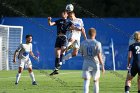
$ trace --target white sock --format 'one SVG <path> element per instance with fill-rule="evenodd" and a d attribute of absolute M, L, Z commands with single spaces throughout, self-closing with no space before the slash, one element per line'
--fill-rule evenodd
<path fill-rule="evenodd" d="M 95 81 L 97 82 L 94 82 L 94 93 L 99 93 L 99 81 Z"/>
<path fill-rule="evenodd" d="M 124 92 L 127 93 L 129 93 L 129 91 Z"/>
<path fill-rule="evenodd" d="M 18 83 L 21 76 L 21 73 L 17 73 L 16 78 L 16 82 Z"/>
<path fill-rule="evenodd" d="M 72 58 L 72 54 L 70 53 L 68 54 L 65 56 L 64 55 L 64 60 L 67 60 Z"/>
<path fill-rule="evenodd" d="M 84 80 L 84 93 L 89 93 L 89 89 L 90 81 L 88 78 L 88 80 Z"/>
<path fill-rule="evenodd" d="M 35 80 L 34 73 L 32 72 L 31 71 L 30 76 L 32 80 L 33 83 Z"/>

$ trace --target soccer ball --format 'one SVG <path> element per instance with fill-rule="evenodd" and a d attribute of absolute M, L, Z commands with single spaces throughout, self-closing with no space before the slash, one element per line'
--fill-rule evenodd
<path fill-rule="evenodd" d="M 74 10 L 74 6 L 71 4 L 67 4 L 66 7 L 66 11 L 70 12 Z"/>

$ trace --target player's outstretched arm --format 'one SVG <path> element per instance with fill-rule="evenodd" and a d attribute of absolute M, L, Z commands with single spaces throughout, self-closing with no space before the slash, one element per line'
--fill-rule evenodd
<path fill-rule="evenodd" d="M 50 17 L 48 17 L 48 22 L 49 26 L 52 26 L 56 24 L 56 23 L 51 21 L 52 18 Z"/>

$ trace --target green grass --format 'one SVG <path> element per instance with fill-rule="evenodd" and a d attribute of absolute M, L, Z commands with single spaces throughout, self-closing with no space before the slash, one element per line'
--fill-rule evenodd
<path fill-rule="evenodd" d="M 34 70 L 34 72 L 38 85 L 36 86 L 31 85 L 31 80 L 27 71 L 25 69 L 24 72 L 22 74 L 19 84 L 17 85 L 13 84 L 15 83 L 15 78 L 17 71 L 0 71 L 0 93 L 83 93 L 83 79 L 81 78 L 82 74 L 81 76 L 82 71 L 78 70 L 61 70 L 59 75 L 51 77 L 47 75 L 52 71 L 48 70 Z M 118 71 L 114 73 L 113 71 L 106 71 L 105 75 L 101 75 L 100 82 L 100 93 L 124 93 L 124 84 L 126 75 L 126 71 Z M 132 83 L 131 92 L 132 93 L 137 93 L 137 86 L 136 79 L 135 77 Z M 91 80 L 90 89 L 90 93 L 93 93 L 93 80 Z"/>

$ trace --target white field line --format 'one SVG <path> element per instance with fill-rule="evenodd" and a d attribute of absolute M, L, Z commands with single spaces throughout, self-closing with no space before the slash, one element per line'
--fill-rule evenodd
<path fill-rule="evenodd" d="M 82 73 L 80 72 L 68 72 L 66 73 L 60 73 L 59 75 L 72 74 Z M 7 79 L 12 78 L 16 78 L 16 76 L 14 77 L 0 77 L 0 79 Z M 38 77 L 42 76 L 46 76 L 46 74 L 45 73 L 41 73 L 44 75 L 35 75 L 35 77 L 37 77 L 40 76 Z M 22 76 L 21 74 L 21 77 L 31 77 L 29 75 L 27 76 Z M 48 73 L 47 75 L 49 75 Z"/>

